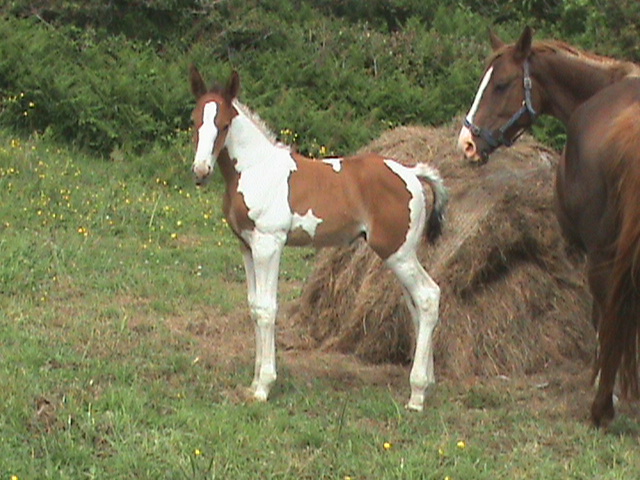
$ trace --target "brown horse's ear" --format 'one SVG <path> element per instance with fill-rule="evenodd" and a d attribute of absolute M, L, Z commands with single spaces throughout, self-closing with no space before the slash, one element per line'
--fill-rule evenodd
<path fill-rule="evenodd" d="M 526 26 L 523 32 L 518 40 L 515 45 L 514 52 L 515 59 L 519 61 L 523 61 L 528 57 L 531 50 L 533 31 L 530 26 Z"/>
<path fill-rule="evenodd" d="M 499 49 L 505 45 L 505 43 L 493 30 L 489 30 L 489 35 L 491 46 L 493 51 L 495 51 Z"/>
<path fill-rule="evenodd" d="M 225 92 L 227 97 L 231 100 L 237 99 L 239 93 L 240 87 L 240 80 L 238 72 L 234 70 L 231 74 L 226 87 Z"/>
<path fill-rule="evenodd" d="M 191 64 L 189 68 L 190 80 L 191 90 L 196 100 L 206 93 L 207 89 L 204 81 L 200 73 L 194 64 Z"/>

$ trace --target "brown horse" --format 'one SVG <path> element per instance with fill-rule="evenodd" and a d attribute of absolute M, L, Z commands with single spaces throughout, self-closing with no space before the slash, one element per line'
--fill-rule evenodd
<path fill-rule="evenodd" d="M 540 115 L 547 114 L 558 118 L 567 127 L 567 142 L 563 156 L 557 167 L 555 195 L 557 216 L 561 229 L 568 240 L 586 252 L 588 281 L 593 298 L 592 320 L 598 332 L 598 346 L 593 379 L 598 378 L 597 392 L 591 408 L 592 421 L 598 426 L 605 426 L 614 416 L 613 390 L 617 377 L 623 396 L 638 398 L 638 345 L 640 330 L 640 70 L 637 65 L 587 53 L 559 41 L 532 42 L 532 30 L 527 27 L 515 44 L 506 45 L 495 35 L 491 35 L 493 51 L 472 106 L 465 120 L 457 143 L 467 158 L 482 163 L 486 162 L 491 152 L 501 146 L 509 146 Z"/>
<path fill-rule="evenodd" d="M 346 244 L 362 237 L 400 280 L 416 332 L 416 347 L 410 376 L 411 396 L 406 408 L 422 411 L 427 386 L 434 382 L 432 334 L 438 319 L 440 290 L 418 261 L 416 249 L 426 233 L 432 241 L 440 234 L 447 194 L 437 170 L 423 163 L 408 168 L 391 159 L 372 154 L 320 160 L 309 159 L 276 142 L 274 137 L 247 107 L 238 102 L 239 78 L 235 71 L 225 87 L 208 90 L 199 72 L 192 65 L 190 73 L 191 89 L 197 101 L 193 116 L 197 146 L 193 168 L 197 183 L 201 183 L 212 173 L 215 163 L 219 165 L 226 184 L 223 209 L 229 225 L 238 238 L 244 255 L 249 304 L 255 325 L 256 357 L 252 393 L 255 399 L 265 401 L 276 378 L 275 351 L 275 322 L 277 307 L 277 285 L 280 256 L 285 245 L 311 245 L 319 247 Z M 426 192 L 420 180 L 429 184 L 434 196 L 433 208 L 428 213 Z"/>

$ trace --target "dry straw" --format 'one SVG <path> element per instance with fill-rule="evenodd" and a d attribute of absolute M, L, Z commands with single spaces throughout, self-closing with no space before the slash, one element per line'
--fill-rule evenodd
<path fill-rule="evenodd" d="M 437 373 L 455 378 L 473 376 L 540 372 L 548 365 L 571 361 L 588 362 L 594 350 L 594 333 L 590 320 L 590 298 L 584 280 L 583 259 L 578 255 L 568 256 L 553 211 L 553 182 L 557 155 L 525 137 L 514 147 L 496 152 L 486 166 L 475 167 L 462 160 L 453 145 L 458 130 L 454 125 L 440 128 L 402 127 L 386 133 L 363 150 L 379 152 L 409 164 L 417 159 L 439 167 L 451 194 L 444 237 L 434 246 L 424 246 L 420 253 L 423 264 L 442 290 L 440 322 L 435 334 L 435 360 Z M 410 361 L 413 332 L 398 283 L 361 240 L 347 248 L 323 250 L 319 253 L 314 271 L 305 285 L 300 301 L 293 306 L 287 330 L 306 340 L 308 347 L 350 352 L 371 363 Z"/>

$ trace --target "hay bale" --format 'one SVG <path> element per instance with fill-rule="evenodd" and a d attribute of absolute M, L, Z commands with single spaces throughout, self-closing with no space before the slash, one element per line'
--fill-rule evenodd
<path fill-rule="evenodd" d="M 578 256 L 569 260 L 552 210 L 555 154 L 525 137 L 514 147 L 496 152 L 488 164 L 481 168 L 471 166 L 462 160 L 453 145 L 459 127 L 453 125 L 445 128 L 402 127 L 386 133 L 363 150 L 379 152 L 409 164 L 415 160 L 429 162 L 439 168 L 451 193 L 445 234 L 435 246 L 424 246 L 419 253 L 422 263 L 442 289 L 440 322 L 435 334 L 435 361 L 438 374 L 456 378 L 472 375 L 488 375 L 538 372 L 550 363 L 570 361 L 588 362 L 595 346 L 594 333 L 590 323 L 590 297 L 584 281 L 583 259 Z M 368 362 L 409 362 L 412 354 L 413 329 L 398 282 L 362 241 L 347 248 L 322 250 L 318 255 L 314 271 L 306 283 L 299 303 L 293 307 L 288 323 L 318 348 L 353 353 Z"/>

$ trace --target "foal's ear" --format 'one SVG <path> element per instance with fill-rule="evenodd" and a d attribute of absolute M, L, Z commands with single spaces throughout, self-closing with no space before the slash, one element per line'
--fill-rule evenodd
<path fill-rule="evenodd" d="M 227 84 L 226 91 L 227 96 L 232 100 L 237 98 L 239 93 L 240 87 L 240 80 L 238 72 L 234 70 L 231 74 Z"/>
<path fill-rule="evenodd" d="M 499 49 L 505 45 L 505 43 L 493 30 L 489 30 L 489 37 L 491 45 L 493 51 L 495 51 Z"/>
<path fill-rule="evenodd" d="M 190 80 L 191 90 L 196 100 L 206 93 L 207 89 L 204 81 L 200 73 L 194 64 L 191 64 L 189 68 Z"/>
<path fill-rule="evenodd" d="M 515 45 L 514 54 L 517 61 L 522 61 L 528 57 L 531 50 L 533 31 L 530 26 L 526 26 L 523 32 L 518 40 Z"/>

